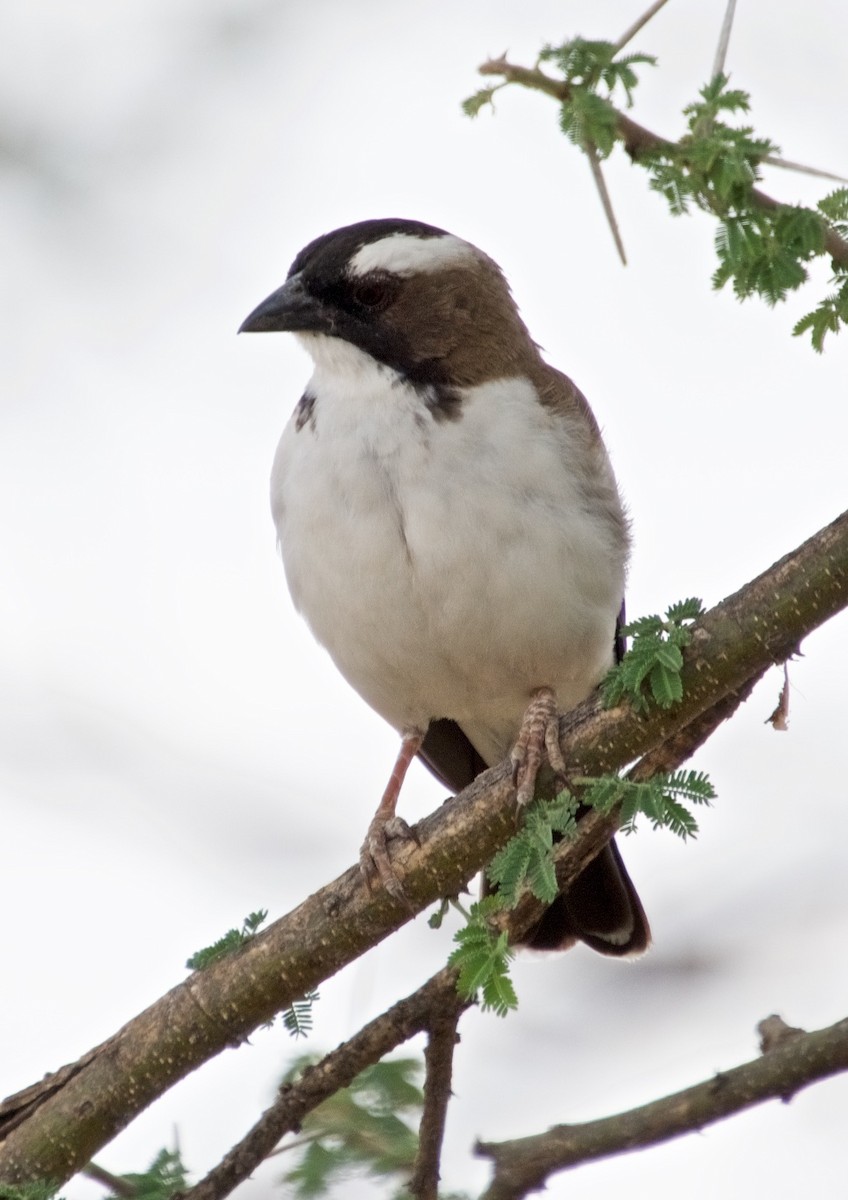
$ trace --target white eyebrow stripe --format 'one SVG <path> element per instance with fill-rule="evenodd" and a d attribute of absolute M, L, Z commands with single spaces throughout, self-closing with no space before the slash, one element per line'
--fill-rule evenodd
<path fill-rule="evenodd" d="M 433 237 L 425 237 L 404 233 L 394 233 L 376 241 L 365 244 L 351 257 L 348 270 L 355 275 L 365 275 L 372 271 L 379 270 L 402 276 L 410 275 L 422 271 L 434 271 L 468 261 L 476 255 L 475 248 L 469 243 L 449 234 Z"/>

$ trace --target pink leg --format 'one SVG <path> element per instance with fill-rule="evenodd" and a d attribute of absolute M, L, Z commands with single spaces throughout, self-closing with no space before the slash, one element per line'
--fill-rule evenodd
<path fill-rule="evenodd" d="M 530 803 L 534 797 L 537 776 L 545 756 L 555 772 L 564 775 L 566 770 L 559 744 L 559 716 L 555 692 L 549 687 L 541 687 L 534 692 L 524 717 L 517 741 L 511 753 L 513 776 L 517 789 L 517 801 L 520 807 Z"/>
<path fill-rule="evenodd" d="M 360 863 L 363 874 L 370 890 L 376 878 L 380 879 L 385 887 L 396 899 L 408 900 L 390 860 L 388 845 L 390 840 L 417 840 L 404 820 L 396 815 L 396 807 L 402 785 L 409 767 L 424 739 L 425 733 L 417 728 L 403 731 L 401 744 L 395 764 L 379 805 L 369 826 L 360 854 Z"/>

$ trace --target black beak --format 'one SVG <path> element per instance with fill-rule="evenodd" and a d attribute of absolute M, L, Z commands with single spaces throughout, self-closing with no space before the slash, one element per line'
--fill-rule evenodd
<path fill-rule="evenodd" d="M 326 327 L 326 316 L 320 303 L 305 290 L 299 273 L 288 279 L 284 284 L 259 304 L 242 323 L 238 332 L 284 331 L 297 331 L 320 330 Z"/>

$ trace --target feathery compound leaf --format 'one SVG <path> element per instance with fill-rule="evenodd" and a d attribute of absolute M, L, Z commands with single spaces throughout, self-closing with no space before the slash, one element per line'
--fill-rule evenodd
<path fill-rule="evenodd" d="M 318 991 L 310 991 L 302 998 L 293 1002 L 291 1006 L 282 1013 L 283 1024 L 290 1035 L 296 1038 L 305 1037 L 312 1031 L 313 1021 L 313 1004 L 320 999 Z"/>
<path fill-rule="evenodd" d="M 537 899 L 547 903 L 552 903 L 558 894 L 558 890 L 555 868 L 551 860 L 549 847 L 547 854 L 535 857 L 530 863 L 527 878 L 527 883 L 530 890 Z"/>
<path fill-rule="evenodd" d="M 793 333 L 797 336 L 809 330 L 813 347 L 820 354 L 823 350 L 825 336 L 829 333 L 837 333 L 843 325 L 848 324 L 848 271 L 841 269 L 834 273 L 833 282 L 842 284 L 837 291 L 830 294 L 813 310 L 800 319 L 793 328 Z"/>
<path fill-rule="evenodd" d="M 527 840 L 517 835 L 496 854 L 486 869 L 486 876 L 490 883 L 497 887 L 498 894 L 507 908 L 513 907 L 529 870 L 531 858 L 531 850 Z"/>
<path fill-rule="evenodd" d="M 812 346 L 818 354 L 823 352 L 824 340 L 827 333 L 837 333 L 842 325 L 848 323 L 848 293 L 830 295 L 813 310 L 800 319 L 793 328 L 793 334 L 797 336 L 810 330 Z"/>
<path fill-rule="evenodd" d="M 545 816 L 552 829 L 563 837 L 569 837 L 576 829 L 576 817 L 579 807 L 579 802 L 568 790 L 564 790 L 558 794 L 554 800 L 546 802 L 545 809 Z"/>
<path fill-rule="evenodd" d="M 0 1182 L 0 1200 L 64 1200 L 57 1196 L 57 1185 L 47 1181 L 37 1180 L 29 1182 L 17 1184 L 5 1182 Z"/>
<path fill-rule="evenodd" d="M 560 112 L 560 127 L 567 137 L 579 147 L 594 145 L 602 159 L 608 157 L 614 146 L 617 128 L 617 115 L 609 102 L 592 91 L 581 89 L 575 89 L 570 100 L 562 104 Z"/>
<path fill-rule="evenodd" d="M 619 86 L 623 89 L 627 106 L 632 105 L 632 93 L 639 80 L 634 68 L 638 64 L 654 64 L 656 60 L 649 55 L 631 54 L 617 60 L 615 44 L 608 42 L 575 38 L 557 47 L 545 47 L 539 61 L 553 61 L 562 73 L 569 92 L 568 99 L 561 104 L 560 123 L 562 131 L 580 148 L 594 147 L 602 159 L 608 157 L 616 141 L 618 118 L 611 102 L 612 95 Z"/>
<path fill-rule="evenodd" d="M 684 108 L 684 114 L 692 117 L 696 120 L 703 117 L 713 120 L 721 111 L 732 112 L 739 111 L 748 112 L 750 106 L 748 94 L 741 90 L 727 90 L 728 77 L 719 73 L 699 90 L 700 102 L 694 102 Z"/>
<path fill-rule="evenodd" d="M 669 708 L 680 701 L 683 693 L 680 675 L 683 664 L 681 650 L 692 640 L 689 625 L 703 613 L 701 600 L 689 598 L 669 606 L 664 619 L 657 615 L 639 618 L 624 627 L 621 633 L 632 638 L 632 645 L 619 664 L 611 670 L 602 684 L 602 698 L 606 707 L 612 707 L 628 697 L 636 713 L 649 712 L 651 699 L 662 708 Z M 650 690 L 649 695 L 645 688 L 646 682 Z"/>
<path fill-rule="evenodd" d="M 503 952 L 493 963 L 491 971 L 482 986 L 482 1011 L 493 1011 L 496 1016 L 504 1017 L 518 1006 L 518 1001 L 514 986 L 508 972 L 508 968 L 512 955 L 506 943 L 506 936 L 504 932 L 499 940 L 503 944 L 499 947 Z"/>
<path fill-rule="evenodd" d="M 623 795 L 621 799 L 621 807 L 619 816 L 621 833 L 629 834 L 636 832 L 636 819 L 641 811 L 641 793 L 636 789 L 632 789 Z"/>
<path fill-rule="evenodd" d="M 683 771 L 679 770 L 670 774 L 655 777 L 662 780 L 662 790 L 668 795 L 681 798 L 691 803 L 709 806 L 711 801 L 717 796 L 714 787 L 707 773 L 693 770 Z"/>
<path fill-rule="evenodd" d="M 615 776 L 603 776 L 588 782 L 582 797 L 583 803 L 607 813 L 620 803 L 620 827 L 624 833 L 634 832 L 636 819 L 640 815 L 646 816 L 655 828 L 667 828 L 682 838 L 695 837 L 698 831 L 697 821 L 685 804 L 709 804 L 716 794 L 708 777 L 703 772 L 679 771 L 672 774 L 659 774 L 646 781 L 634 781 Z"/>
<path fill-rule="evenodd" d="M 554 842 L 574 831 L 577 801 L 564 791 L 554 801 L 540 801 L 530 806 L 526 812 L 522 828 L 493 859 L 486 871 L 487 879 L 495 886 L 504 907 L 510 908 L 515 905 L 522 888 L 527 887 L 540 900 L 550 902 L 556 897 L 558 889 L 551 855 Z"/>
<path fill-rule="evenodd" d="M 823 215 L 837 233 L 843 238 L 848 237 L 848 188 L 843 187 L 835 190 L 827 196 L 820 200 L 817 206 L 818 211 Z"/>
<path fill-rule="evenodd" d="M 635 794 L 637 790 L 630 782 L 617 775 L 606 775 L 589 780 L 585 791 L 582 796 L 583 803 L 606 814 L 620 802 L 625 802 L 630 793 Z"/>
<path fill-rule="evenodd" d="M 626 637 L 646 635 L 649 634 L 661 634 L 664 629 L 664 623 L 662 618 L 658 615 L 651 615 L 637 618 L 623 626 L 621 630 L 622 635 Z"/>
<path fill-rule="evenodd" d="M 679 667 L 670 666 L 667 661 L 661 661 L 658 656 L 658 660 L 650 672 L 650 682 L 652 695 L 659 707 L 668 709 L 682 700 L 683 690 Z M 682 667 L 682 655 L 679 663 Z"/>
<path fill-rule="evenodd" d="M 517 1007 L 517 999 L 507 971 L 515 953 L 508 945 L 506 933 L 493 928 L 489 918 L 503 907 L 500 896 L 490 896 L 472 905 L 467 925 L 455 933 L 454 940 L 457 944 L 447 962 L 458 969 L 457 992 L 465 999 L 472 999 L 482 992 L 482 1006 L 484 1010 L 490 1009 L 500 1016 L 504 1016 L 509 1009 Z"/>
<path fill-rule="evenodd" d="M 572 92 L 579 89 L 595 91 L 603 84 L 609 98 L 618 86 L 624 90 L 628 107 L 632 104 L 632 93 L 639 80 L 633 68 L 637 65 L 656 65 L 656 58 L 650 55 L 637 53 L 617 57 L 616 47 L 612 42 L 587 40 L 577 37 L 557 47 L 548 46 L 542 51 L 539 61 L 553 61 L 562 73 Z"/>
<path fill-rule="evenodd" d="M 248 915 L 244 920 L 241 930 L 231 929 L 213 944 L 194 953 L 185 963 L 188 970 L 200 970 L 236 952 L 254 936 L 267 917 L 267 910 L 259 910 Z"/>
<path fill-rule="evenodd" d="M 697 836 L 698 824 L 692 813 L 679 802 L 670 796 L 661 793 L 646 812 L 654 828 L 667 828 L 676 835 L 684 839 Z"/>
<path fill-rule="evenodd" d="M 697 620 L 704 612 L 702 601 L 696 597 L 690 597 L 672 604 L 666 611 L 667 621 L 678 623 Z"/>
<path fill-rule="evenodd" d="M 471 96 L 462 101 L 461 107 L 466 116 L 473 118 L 477 116 L 485 106 L 493 106 L 493 97 L 497 87 L 488 87 L 478 91 Z"/>
<path fill-rule="evenodd" d="M 341 1089 L 318 1106 L 303 1119 L 297 1140 L 292 1146 L 283 1146 L 299 1156 L 298 1164 L 283 1177 L 294 1196 L 304 1198 L 328 1195 L 334 1185 L 349 1185 L 353 1176 L 379 1178 L 386 1184 L 390 1182 L 395 1185 L 408 1178 L 414 1162 L 418 1141 L 415 1131 L 399 1115 L 407 1112 L 415 1119 L 423 1107 L 423 1094 L 418 1082 L 422 1065 L 415 1059 L 392 1059 L 368 1066 L 347 1088 Z M 315 1060 L 305 1056 L 287 1073 L 285 1082 L 300 1076 Z"/>
<path fill-rule="evenodd" d="M 725 216 L 716 236 L 715 243 L 719 266 L 713 278 L 714 287 L 719 288 L 732 279 L 735 293 L 741 300 L 757 294 L 773 304 L 784 299 L 790 290 L 796 290 L 807 278 L 807 270 L 802 264 L 824 252 L 825 227 L 820 215 L 811 210 L 795 206 L 781 206 L 768 212 L 751 211 Z"/>
<path fill-rule="evenodd" d="M 187 1172 L 179 1152 L 162 1148 L 146 1172 L 125 1174 L 119 1177 L 126 1183 L 134 1200 L 166 1200 L 186 1190 L 188 1186 Z"/>

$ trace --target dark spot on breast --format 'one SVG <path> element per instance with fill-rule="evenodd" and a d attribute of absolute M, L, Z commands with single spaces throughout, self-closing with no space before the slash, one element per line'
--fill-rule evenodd
<path fill-rule="evenodd" d="M 299 432 L 307 422 L 313 432 L 316 430 L 316 397 L 311 392 L 307 391 L 302 396 L 295 409 L 295 429 Z"/>

